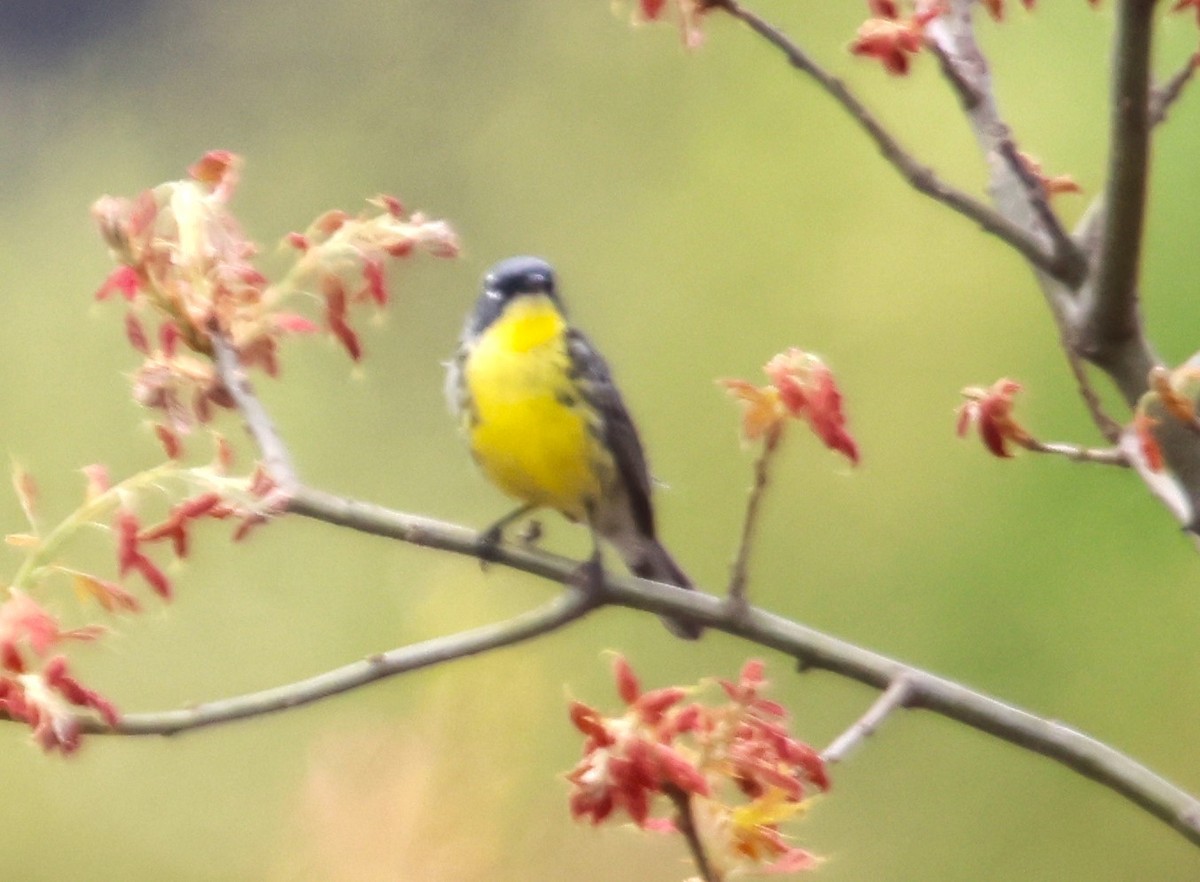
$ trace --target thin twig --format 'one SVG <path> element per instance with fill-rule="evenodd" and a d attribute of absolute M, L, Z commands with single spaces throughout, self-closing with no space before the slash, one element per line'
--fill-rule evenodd
<path fill-rule="evenodd" d="M 1193 78 L 1200 59 L 1200 52 L 1189 57 L 1169 79 L 1152 89 L 1149 104 L 1149 117 L 1151 128 L 1165 122 L 1172 105 L 1181 97 L 1184 90 Z"/>
<path fill-rule="evenodd" d="M 1062 456 L 1070 460 L 1122 467 L 1129 467 L 1130 463 L 1125 453 L 1118 448 L 1092 448 L 1066 443 L 1042 442 L 1035 439 L 1029 439 L 1022 443 L 1023 448 L 1034 452 Z"/>
<path fill-rule="evenodd" d="M 672 784 L 666 784 L 662 790 L 674 804 L 676 811 L 675 825 L 683 835 L 688 845 L 690 853 L 703 882 L 723 882 L 723 875 L 712 865 L 696 825 L 689 795 L 680 788 Z"/>
<path fill-rule="evenodd" d="M 992 91 L 987 61 L 974 35 L 972 2 L 959 0 L 928 27 L 928 45 L 938 60 L 943 74 L 957 95 L 985 158 L 997 157 L 1001 162 L 991 162 L 992 192 L 1000 214 L 1040 240 L 1039 233 L 1048 238 L 1058 271 L 1048 274 L 1073 290 L 1083 281 L 1088 270 L 1086 257 L 1064 228 L 1051 206 L 1042 185 L 1020 156 L 1009 126 L 1001 116 Z"/>
<path fill-rule="evenodd" d="M 1005 161 L 1010 171 L 1023 187 L 1026 198 L 1040 227 L 1049 235 L 1058 263 L 1072 267 L 1071 277 L 1077 284 L 1082 281 L 1087 271 L 1086 258 L 1064 227 L 1052 207 L 1043 183 L 1027 165 L 1011 136 L 999 140 L 996 151 Z"/>
<path fill-rule="evenodd" d="M 1077 390 L 1094 424 L 1106 440 L 1115 445 L 1119 440 L 1124 427 L 1107 413 L 1099 396 L 1092 384 L 1085 365 L 1077 349 L 1072 328 L 1062 312 L 1062 305 L 1048 297 L 1048 306 L 1059 334 L 1060 345 L 1067 360 L 1069 368 L 1076 383 Z"/>
<path fill-rule="evenodd" d="M 215 327 L 210 334 L 216 366 L 222 380 L 242 415 L 253 439 L 259 448 L 263 458 L 263 464 L 283 494 L 287 495 L 299 483 L 293 460 L 289 451 L 262 404 L 250 387 L 245 371 L 239 361 L 236 351 Z"/>
<path fill-rule="evenodd" d="M 865 740 L 874 734 L 892 713 L 907 706 L 914 694 L 913 681 L 907 677 L 901 676 L 891 683 L 865 713 L 827 747 L 822 753 L 823 760 L 828 764 L 834 764 L 842 761 Z"/>
<path fill-rule="evenodd" d="M 563 627 L 588 614 L 597 603 L 584 592 L 571 589 L 542 606 L 505 621 L 384 652 L 304 680 L 250 694 L 208 702 L 177 710 L 123 715 L 117 727 L 111 729 L 94 719 L 84 721 L 84 731 L 96 734 L 143 735 L 168 735 L 273 713 L 309 704 L 359 688 L 375 681 L 527 641 Z"/>
<path fill-rule="evenodd" d="M 737 552 L 731 570 L 731 576 L 727 594 L 728 600 L 734 610 L 743 610 L 748 604 L 748 596 L 747 592 L 749 557 L 754 538 L 763 497 L 769 482 L 769 464 L 777 448 L 778 438 L 769 436 L 765 440 L 754 465 L 754 482 L 749 493 Z"/>
<path fill-rule="evenodd" d="M 1039 238 L 981 201 L 943 181 L 929 168 L 916 160 L 850 90 L 842 81 L 830 73 L 780 30 L 734 0 L 707 0 L 706 6 L 723 10 L 745 24 L 784 54 L 791 66 L 809 75 L 840 105 L 874 142 L 884 157 L 912 187 L 973 221 L 1017 250 L 1033 264 L 1054 277 L 1073 278 L 1074 267 L 1065 264 L 1042 244 Z"/>

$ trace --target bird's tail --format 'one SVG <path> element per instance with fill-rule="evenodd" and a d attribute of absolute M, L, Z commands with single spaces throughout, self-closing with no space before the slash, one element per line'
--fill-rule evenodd
<path fill-rule="evenodd" d="M 695 587 L 689 578 L 660 543 L 652 539 L 642 543 L 636 558 L 627 561 L 630 570 L 639 577 L 691 590 Z M 703 627 L 693 622 L 676 618 L 663 617 L 662 621 L 670 632 L 681 639 L 693 640 L 699 638 L 703 632 Z"/>

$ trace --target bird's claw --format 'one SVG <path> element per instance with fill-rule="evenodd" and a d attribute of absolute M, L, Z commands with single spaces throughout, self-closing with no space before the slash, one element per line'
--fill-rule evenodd
<path fill-rule="evenodd" d="M 480 568 L 485 571 L 489 565 L 497 560 L 499 548 L 502 538 L 502 529 L 498 526 L 494 526 L 480 533 L 476 541 L 475 553 L 480 563 Z"/>
<path fill-rule="evenodd" d="M 593 556 L 578 566 L 571 574 L 568 581 L 570 585 L 589 595 L 596 595 L 602 592 L 604 585 L 604 571 L 601 559 L 598 554 Z"/>

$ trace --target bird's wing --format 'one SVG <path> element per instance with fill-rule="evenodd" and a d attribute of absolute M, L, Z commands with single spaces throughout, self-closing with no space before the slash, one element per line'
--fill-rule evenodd
<path fill-rule="evenodd" d="M 653 539 L 656 534 L 652 509 L 650 475 L 641 443 L 635 426 L 613 381 L 607 363 L 581 332 L 571 328 L 567 333 L 567 349 L 573 377 L 578 383 L 582 394 L 601 417 L 604 440 L 614 458 L 619 477 L 627 493 L 634 524 L 643 536 Z"/>

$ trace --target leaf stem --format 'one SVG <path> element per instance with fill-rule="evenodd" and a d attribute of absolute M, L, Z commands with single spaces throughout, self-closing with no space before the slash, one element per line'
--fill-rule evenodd
<path fill-rule="evenodd" d="M 688 845 L 690 854 L 703 882 L 723 882 L 723 875 L 712 865 L 696 826 L 690 796 L 676 785 L 668 784 L 663 787 L 663 791 L 674 804 L 676 811 L 676 826 L 683 835 Z"/>
<path fill-rule="evenodd" d="M 764 494 L 769 484 L 769 467 L 780 440 L 781 429 L 767 435 L 754 465 L 754 482 L 749 493 L 737 552 L 732 566 L 727 598 L 732 607 L 737 610 L 744 609 L 748 604 L 748 576 L 749 558 Z"/>

